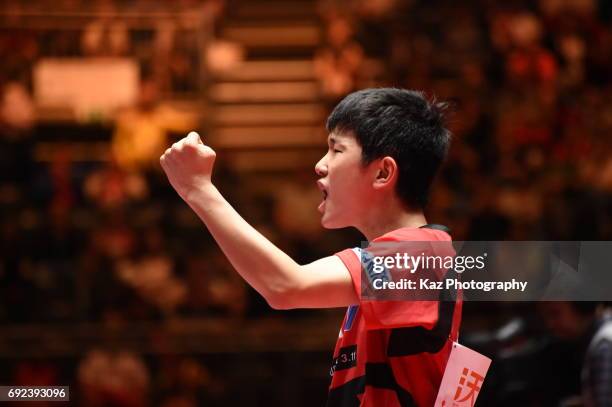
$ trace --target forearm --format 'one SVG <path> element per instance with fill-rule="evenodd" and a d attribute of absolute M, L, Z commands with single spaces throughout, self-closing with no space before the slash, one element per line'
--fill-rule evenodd
<path fill-rule="evenodd" d="M 274 307 L 282 301 L 282 297 L 299 287 L 300 266 L 244 220 L 233 208 L 213 185 L 210 184 L 199 189 L 186 197 L 186 201 L 204 223 L 228 259 L 239 274 Z"/>
<path fill-rule="evenodd" d="M 166 174 L 171 185 L 196 213 L 205 224 L 237 272 L 254 288 L 265 297 L 273 308 L 322 307 L 343 306 L 357 302 L 349 272 L 337 256 L 329 256 L 303 266 L 299 265 L 246 222 L 229 204 L 211 183 L 211 175 L 217 153 L 203 143 L 196 132 L 191 132 L 187 136 L 168 148 L 160 158 L 160 163 Z"/>

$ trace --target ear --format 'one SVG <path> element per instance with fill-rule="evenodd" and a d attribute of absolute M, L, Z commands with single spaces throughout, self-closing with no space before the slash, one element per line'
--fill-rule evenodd
<path fill-rule="evenodd" d="M 373 185 L 375 189 L 380 189 L 389 187 L 394 185 L 398 175 L 398 167 L 396 162 L 391 156 L 386 156 L 381 159 L 379 159 L 376 168 L 376 176 Z"/>

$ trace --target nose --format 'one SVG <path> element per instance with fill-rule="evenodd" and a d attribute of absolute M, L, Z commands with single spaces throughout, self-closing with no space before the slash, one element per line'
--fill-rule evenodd
<path fill-rule="evenodd" d="M 327 154 L 325 154 L 317 163 L 315 166 L 315 172 L 318 176 L 323 177 L 327 175 Z"/>

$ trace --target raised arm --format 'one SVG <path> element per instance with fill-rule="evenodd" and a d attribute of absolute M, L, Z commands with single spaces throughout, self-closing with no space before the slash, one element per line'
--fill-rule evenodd
<path fill-rule="evenodd" d="M 298 264 L 246 222 L 223 197 L 211 181 L 211 176 L 216 154 L 211 148 L 203 144 L 197 133 L 191 132 L 188 136 L 174 144 L 160 158 L 161 164 L 171 184 L 180 196 L 196 213 L 206 226 L 238 273 L 276 309 L 340 307 L 358 303 L 358 299 L 352 285 L 350 274 L 340 259 L 336 256 L 326 257 L 306 265 Z"/>

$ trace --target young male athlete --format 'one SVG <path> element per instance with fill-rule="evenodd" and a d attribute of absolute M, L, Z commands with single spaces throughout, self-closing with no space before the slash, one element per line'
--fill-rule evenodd
<path fill-rule="evenodd" d="M 349 249 L 304 265 L 298 264 L 252 227 L 231 207 L 211 181 L 216 153 L 193 132 L 167 149 L 159 160 L 171 184 L 202 220 L 238 273 L 276 309 L 303 308 L 349 307 L 342 325 L 332 364 L 328 406 L 433 406 L 452 344 L 457 337 L 460 320 L 461 301 L 365 301 L 361 295 L 361 263 L 358 249 Z M 361 90 L 351 94 L 341 101 L 328 118 L 328 152 L 314 167 L 323 199 L 318 208 L 322 215 L 321 223 L 326 228 L 356 227 L 370 242 L 433 241 L 451 242 L 445 228 L 427 224 L 423 211 L 431 184 L 447 152 L 450 135 L 444 124 L 443 105 L 430 102 L 419 92 L 387 88 Z"/>

